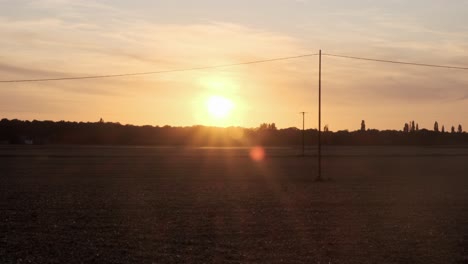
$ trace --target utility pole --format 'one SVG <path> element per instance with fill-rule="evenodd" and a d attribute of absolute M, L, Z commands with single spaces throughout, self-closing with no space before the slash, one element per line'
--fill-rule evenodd
<path fill-rule="evenodd" d="M 305 114 L 308 112 L 300 112 L 300 114 L 302 114 L 303 127 L 302 128 L 302 155 L 304 158 L 305 154 Z"/>
<path fill-rule="evenodd" d="M 319 81 L 318 108 L 319 108 L 318 115 L 318 174 L 316 180 L 317 181 L 322 181 L 321 168 L 321 72 L 322 56 L 322 52 L 323 51 L 319 50 Z"/>

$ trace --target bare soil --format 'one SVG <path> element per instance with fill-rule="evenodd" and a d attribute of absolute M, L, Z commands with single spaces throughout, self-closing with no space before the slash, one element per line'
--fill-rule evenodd
<path fill-rule="evenodd" d="M 323 162 L 323 175 L 328 181 L 316 182 L 317 164 L 313 149 L 308 149 L 309 157 L 298 157 L 299 148 L 267 148 L 264 161 L 252 161 L 247 148 L 181 148 L 46 146 L 0 146 L 0 263 L 282 263 L 468 263 L 468 147 L 325 147 Z"/>

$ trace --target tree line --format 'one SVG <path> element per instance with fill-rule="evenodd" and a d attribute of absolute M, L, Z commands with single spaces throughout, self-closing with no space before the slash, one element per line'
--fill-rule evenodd
<path fill-rule="evenodd" d="M 225 128 L 202 126 L 179 127 L 163 126 L 145 126 L 123 125 L 119 123 L 105 122 L 101 119 L 99 122 L 29 121 L 1 119 L 0 124 L 0 144 L 72 144 L 95 145 L 167 145 L 190 146 L 250 146 L 254 145 L 273 146 L 301 145 L 303 132 L 305 136 L 305 145 L 316 145 L 318 133 L 317 129 L 308 129 L 304 131 L 294 127 L 282 129 L 278 129 L 274 123 L 265 123 L 255 128 L 229 127 Z M 432 130 L 420 129 L 414 122 L 406 123 L 402 131 L 392 130 L 385 130 L 367 129 L 364 119 L 359 130 L 353 131 L 344 130 L 333 132 L 328 130 L 328 124 L 322 133 L 322 143 L 330 145 L 468 145 L 468 134 L 462 130 L 461 124 L 456 130 L 454 126 L 451 133 L 442 132 L 437 129 Z"/>

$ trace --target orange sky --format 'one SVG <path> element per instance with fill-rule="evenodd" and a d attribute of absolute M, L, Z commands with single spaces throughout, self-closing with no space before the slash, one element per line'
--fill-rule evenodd
<path fill-rule="evenodd" d="M 36 1 L 6 1 L 0 13 L 0 79 L 5 80 L 153 71 L 232 63 L 312 53 L 321 49 L 330 53 L 399 60 L 465 66 L 468 59 L 468 20 L 461 10 L 467 10 L 468 4 L 458 1 L 443 5 L 441 1 L 381 1 L 371 4 L 367 1 L 356 1 L 354 5 L 344 1 L 331 1 L 326 4 L 315 1 L 260 1 L 253 3 L 246 1 L 198 1 L 194 3 L 175 1 L 101 1 L 40 0 Z M 25 119 L 87 121 L 100 120 L 136 124 L 187 126 L 198 124 L 210 125 L 255 127 L 264 122 L 275 122 L 278 127 L 301 126 L 301 111 L 308 111 L 306 127 L 317 127 L 317 57 L 220 69 L 107 79 L 34 83 L 0 83 L 0 117 Z M 415 120 L 423 127 L 431 128 L 435 120 L 446 126 L 468 124 L 468 71 L 435 69 L 357 61 L 326 57 L 323 61 L 323 125 L 328 124 L 331 130 L 357 129 L 364 118 L 369 128 L 387 129 L 402 129 L 404 122 Z M 215 95 L 233 101 L 229 113 L 221 118 L 209 111 L 207 101 Z M 437 11 L 438 21 L 432 18 Z"/>

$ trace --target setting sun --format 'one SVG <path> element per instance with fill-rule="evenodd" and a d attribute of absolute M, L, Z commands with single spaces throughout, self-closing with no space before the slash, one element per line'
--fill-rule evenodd
<path fill-rule="evenodd" d="M 218 119 L 224 119 L 228 117 L 232 110 L 234 106 L 233 102 L 229 99 L 221 96 L 211 96 L 207 101 L 206 103 L 207 109 L 211 117 Z"/>

